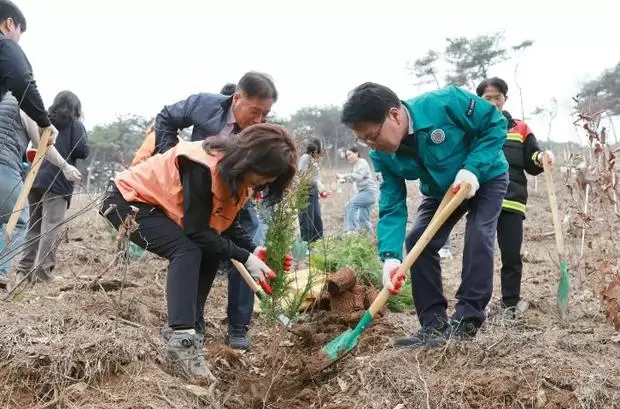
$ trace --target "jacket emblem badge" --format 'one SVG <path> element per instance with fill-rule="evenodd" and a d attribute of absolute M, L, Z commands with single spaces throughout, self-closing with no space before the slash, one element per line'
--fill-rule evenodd
<path fill-rule="evenodd" d="M 441 129 L 434 129 L 436 130 L 432 131 L 431 136 L 430 136 L 433 143 L 438 144 L 442 143 L 445 139 L 445 134 L 443 130 Z"/>

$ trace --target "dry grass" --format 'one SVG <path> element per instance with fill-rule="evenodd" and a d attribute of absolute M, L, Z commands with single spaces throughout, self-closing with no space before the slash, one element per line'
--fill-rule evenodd
<path fill-rule="evenodd" d="M 554 247 L 543 184 L 538 193 L 533 193 L 526 226 L 523 296 L 530 301 L 530 309 L 516 326 L 490 319 L 477 339 L 470 343 L 451 342 L 443 349 L 404 352 L 390 348 L 394 339 L 418 328 L 414 313 L 388 314 L 376 321 L 364 334 L 355 352 L 313 380 L 302 377 L 304 365 L 319 348 L 356 321 L 352 318 L 339 317 L 323 313 L 306 316 L 304 324 L 312 336 L 303 340 L 257 318 L 252 330 L 253 351 L 240 355 L 222 344 L 225 328 L 226 280 L 217 279 L 207 303 L 206 356 L 216 380 L 197 381 L 184 378 L 168 360 L 158 330 L 166 320 L 165 293 L 166 262 L 149 255 L 138 261 L 109 268 L 116 251 L 116 242 L 93 209 L 70 223 L 69 242 L 60 245 L 57 270 L 66 279 L 60 284 L 28 286 L 0 306 L 0 406 L 10 408 L 246 408 L 331 408 L 620 408 L 620 344 L 597 299 L 595 282 L 571 293 L 569 322 L 558 320 L 554 302 L 558 271 L 553 259 Z M 458 224 L 453 242 L 455 258 L 444 265 L 444 285 L 451 307 L 459 280 L 463 223 Z M 328 233 L 340 230 L 344 203 L 351 195 L 346 191 L 321 202 Z M 83 286 L 102 274 L 102 279 L 123 279 L 137 285 L 122 291 L 95 292 Z M 418 202 L 417 189 L 410 189 L 411 211 Z M 76 198 L 76 210 L 88 199 Z"/>

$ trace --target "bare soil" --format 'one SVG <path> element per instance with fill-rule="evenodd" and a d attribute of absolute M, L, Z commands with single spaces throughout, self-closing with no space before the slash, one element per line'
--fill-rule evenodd
<path fill-rule="evenodd" d="M 253 350 L 243 354 L 224 346 L 227 279 L 218 277 L 208 301 L 205 352 L 213 376 L 201 381 L 184 377 L 168 359 L 159 331 L 166 319 L 165 296 L 166 262 L 149 254 L 126 267 L 110 267 L 117 245 L 92 208 L 69 223 L 68 243 L 62 243 L 58 252 L 58 273 L 64 281 L 27 287 L 0 305 L 0 408 L 319 408 L 332 409 L 377 408 L 620 408 L 620 339 L 597 297 L 602 288 L 597 269 L 603 259 L 616 269 L 619 248 L 607 239 L 609 231 L 587 231 L 587 257 L 578 263 L 578 234 L 569 235 L 573 284 L 568 321 L 558 319 L 554 295 L 559 273 L 543 181 L 537 193 L 531 188 L 530 208 L 525 229 L 523 296 L 531 306 L 515 324 L 491 317 L 473 342 L 450 342 L 443 348 L 427 350 L 396 350 L 391 347 L 393 340 L 417 330 L 416 312 L 383 314 L 366 330 L 353 352 L 315 377 L 308 377 L 308 367 L 323 346 L 358 321 L 363 310 L 344 313 L 321 311 L 306 314 L 292 332 L 256 316 L 251 331 Z M 463 222 L 456 227 L 453 243 L 454 258 L 443 264 L 444 287 L 451 307 L 459 284 Z M 322 201 L 325 225 L 336 232 L 342 224 L 344 203 L 351 194 L 347 190 Z M 108 291 L 94 291 L 93 279 L 103 272 L 102 279 L 129 282 L 136 286 Z M 419 197 L 414 185 L 410 190 L 410 211 L 412 216 Z M 74 198 L 74 209 L 83 208 L 92 198 Z M 499 295 L 499 258 L 498 254 L 494 301 Z M 586 279 L 579 288 L 575 279 L 577 271 L 583 271 Z M 619 223 L 611 218 L 610 229 L 617 236 Z M 559 197 L 568 203 L 565 193 L 558 189 Z M 367 306 L 372 297 L 367 294 L 362 302 Z"/>

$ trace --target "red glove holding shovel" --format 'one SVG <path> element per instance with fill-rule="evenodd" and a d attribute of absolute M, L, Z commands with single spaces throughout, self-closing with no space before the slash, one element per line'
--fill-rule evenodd
<path fill-rule="evenodd" d="M 267 248 L 260 246 L 259 246 L 254 250 L 254 254 L 264 262 L 266 261 L 267 255 Z M 292 255 L 287 254 L 284 258 L 283 263 L 283 270 L 285 271 L 289 271 L 292 267 L 293 262 L 293 258 Z"/>

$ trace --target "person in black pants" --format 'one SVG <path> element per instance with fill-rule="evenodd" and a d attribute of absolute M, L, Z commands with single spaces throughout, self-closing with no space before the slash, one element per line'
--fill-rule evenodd
<path fill-rule="evenodd" d="M 553 153 L 549 151 L 541 151 L 535 136 L 524 121 L 512 118 L 509 112 L 502 110 L 507 99 L 508 87 L 505 81 L 496 77 L 483 80 L 476 89 L 477 95 L 495 105 L 504 115 L 508 121 L 508 133 L 503 148 L 504 153 L 509 164 L 509 185 L 502 204 L 502 208 L 497 225 L 497 237 L 500 250 L 502 263 L 501 274 L 501 283 L 502 295 L 501 306 L 507 318 L 514 318 L 517 305 L 521 299 L 520 294 L 523 264 L 522 266 L 521 250 L 523 237 L 523 221 L 525 217 L 528 194 L 526 173 L 533 175 L 538 175 L 543 171 L 542 160 L 548 160 L 552 165 L 555 160 Z"/>
<path fill-rule="evenodd" d="M 300 228 L 300 233 L 302 240 L 311 243 L 323 238 L 323 225 L 319 199 L 326 196 L 326 190 L 320 179 L 320 168 L 318 160 L 322 152 L 321 141 L 317 139 L 314 139 L 308 144 L 306 152 L 300 157 L 298 167 L 299 171 L 307 171 L 311 173 L 312 186 L 311 186 L 308 198 L 308 203 L 307 207 L 299 212 L 298 216 Z"/>
<path fill-rule="evenodd" d="M 192 141 L 204 140 L 217 135 L 233 135 L 254 124 L 264 123 L 278 97 L 278 92 L 271 77 L 267 74 L 251 71 L 243 75 L 236 85 L 236 89 L 229 95 L 206 93 L 199 93 L 190 96 L 186 99 L 164 107 L 156 117 L 154 130 L 155 136 L 151 151 L 141 157 L 147 157 L 157 153 L 163 153 L 177 144 L 179 140 L 179 130 L 193 126 L 191 137 Z M 253 311 L 254 295 L 251 290 L 241 278 L 237 270 L 229 266 L 228 270 L 229 284 L 228 328 L 225 340 L 228 345 L 236 349 L 248 349 L 250 345 L 248 331 Z M 258 222 L 248 225 L 247 220 L 254 220 L 255 210 L 249 201 L 245 208 L 241 210 L 244 226 L 252 230 L 247 232 L 251 238 L 258 227 Z M 225 86 L 221 92 L 231 92 L 230 86 Z"/>
<path fill-rule="evenodd" d="M 239 261 L 268 294 L 272 292 L 268 280 L 276 277 L 265 263 L 267 249 L 255 246 L 239 224 L 238 215 L 252 192 L 268 188 L 268 197 L 275 202 L 279 201 L 295 175 L 297 156 L 293 140 L 284 128 L 269 124 L 257 124 L 249 127 L 236 136 L 214 136 L 204 141 L 188 142 L 182 141 L 164 154 L 156 155 L 119 174 L 110 185 L 99 212 L 118 230 L 128 216 L 134 214 L 138 229 L 130 234 L 131 241 L 143 248 L 169 260 L 167 282 L 168 325 L 172 330 L 166 340 L 169 352 L 189 375 L 204 376 L 207 372 L 202 350 L 204 339 L 204 307 L 220 261 L 230 258 Z"/>

